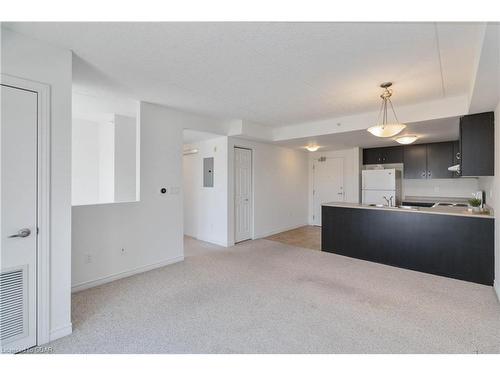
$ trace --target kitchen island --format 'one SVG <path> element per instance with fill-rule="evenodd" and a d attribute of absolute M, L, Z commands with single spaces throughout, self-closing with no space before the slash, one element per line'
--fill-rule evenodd
<path fill-rule="evenodd" d="M 494 274 L 494 216 L 474 214 L 463 208 L 456 207 L 414 208 L 410 209 L 394 207 L 377 207 L 358 204 L 332 202 L 322 205 L 322 240 L 321 247 L 323 251 L 384 264 L 493 286 Z"/>

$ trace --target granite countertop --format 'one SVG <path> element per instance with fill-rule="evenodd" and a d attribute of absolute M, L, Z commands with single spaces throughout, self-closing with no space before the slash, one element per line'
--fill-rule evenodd
<path fill-rule="evenodd" d="M 408 208 L 392 207 L 385 206 L 381 207 L 378 207 L 356 203 L 338 202 L 329 202 L 322 205 L 325 206 L 347 208 L 368 209 L 394 211 L 414 213 L 435 214 L 457 216 L 481 218 L 489 219 L 493 219 L 495 217 L 489 213 L 475 213 L 468 211 L 463 207 L 429 207 L 431 208 L 423 207 Z"/>

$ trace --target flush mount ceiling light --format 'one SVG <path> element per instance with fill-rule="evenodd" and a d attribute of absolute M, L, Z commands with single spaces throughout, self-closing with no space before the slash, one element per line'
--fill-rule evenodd
<path fill-rule="evenodd" d="M 320 147 L 321 146 L 315 145 L 309 145 L 305 147 L 308 151 L 313 152 L 317 151 Z"/>
<path fill-rule="evenodd" d="M 414 135 L 404 135 L 406 136 L 401 136 L 395 139 L 398 143 L 408 145 L 406 144 L 410 144 L 414 142 L 418 139 L 418 137 Z"/>
<path fill-rule="evenodd" d="M 392 86 L 392 82 L 386 82 L 379 85 L 385 90 L 380 96 L 382 99 L 382 103 L 378 118 L 377 125 L 369 128 L 366 130 L 375 136 L 380 137 L 392 137 L 401 132 L 406 126 L 406 125 L 399 123 L 393 106 L 390 98 L 392 95 L 392 91 L 388 88 Z M 394 117 L 395 122 L 388 122 L 388 118 L 387 109 L 389 103 Z M 382 115 L 382 122 L 381 120 Z"/>

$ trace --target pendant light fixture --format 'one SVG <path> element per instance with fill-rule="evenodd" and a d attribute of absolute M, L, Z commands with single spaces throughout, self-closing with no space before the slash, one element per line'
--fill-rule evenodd
<path fill-rule="evenodd" d="M 415 142 L 418 138 L 417 136 L 413 135 L 404 135 L 399 137 L 398 137 L 395 139 L 398 143 L 406 145 Z"/>
<path fill-rule="evenodd" d="M 369 128 L 366 130 L 375 136 L 380 137 L 392 137 L 401 132 L 406 126 L 406 125 L 399 123 L 390 98 L 392 95 L 392 91 L 388 88 L 392 86 L 392 82 L 385 82 L 379 86 L 385 90 L 380 96 L 382 99 L 382 103 L 378 118 L 377 125 Z M 395 122 L 388 122 L 388 118 L 387 109 L 389 104 L 394 117 Z"/>
<path fill-rule="evenodd" d="M 310 144 L 312 145 L 309 145 L 305 147 L 308 151 L 313 152 L 317 151 L 320 147 L 320 146 L 314 144 Z"/>

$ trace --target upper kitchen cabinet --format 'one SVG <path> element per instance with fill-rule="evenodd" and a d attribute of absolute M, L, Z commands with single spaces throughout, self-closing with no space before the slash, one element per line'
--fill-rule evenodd
<path fill-rule="evenodd" d="M 487 112 L 478 114 L 468 115 L 461 117 L 460 122 L 461 176 L 494 176 L 494 116 L 493 112 Z"/>
<path fill-rule="evenodd" d="M 451 172 L 447 169 L 454 163 L 454 142 L 440 142 L 438 143 L 433 143 L 427 144 L 427 177 L 436 179 L 445 178 L 453 178 L 453 172 Z"/>
<path fill-rule="evenodd" d="M 427 179 L 427 144 L 417 144 L 419 145 L 403 146 L 404 162 L 404 179 Z"/>
<path fill-rule="evenodd" d="M 403 146 L 393 146 L 391 147 L 383 147 L 375 148 L 363 149 L 363 164 L 384 164 L 403 163 Z"/>
<path fill-rule="evenodd" d="M 454 173 L 447 170 L 454 162 L 454 142 L 439 142 L 435 143 L 412 145 L 404 146 L 404 179 L 431 179 L 452 178 Z"/>

